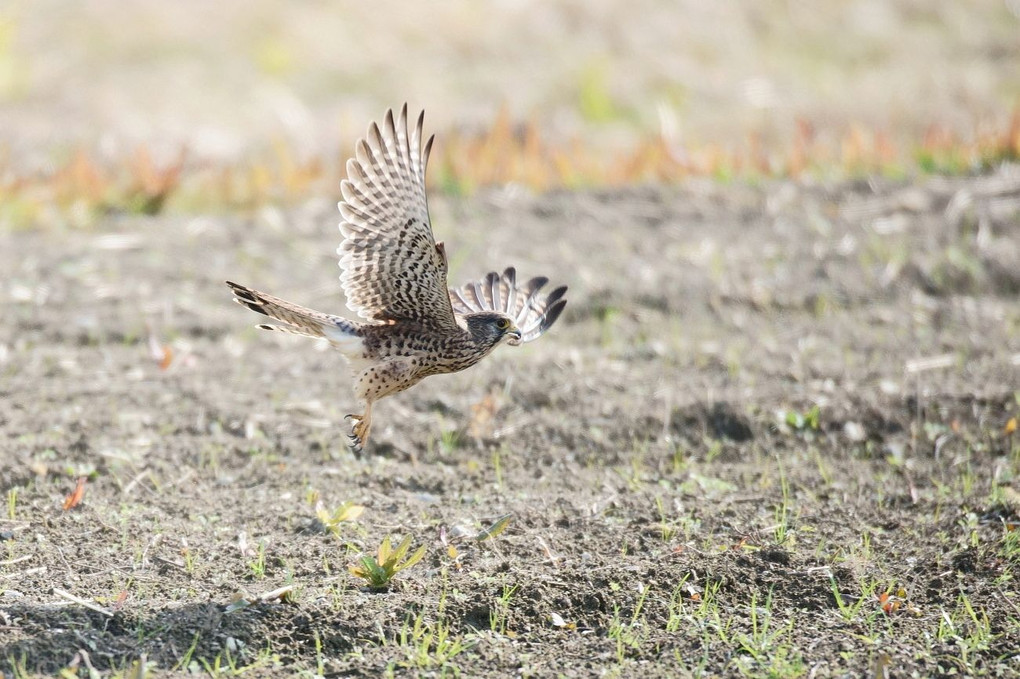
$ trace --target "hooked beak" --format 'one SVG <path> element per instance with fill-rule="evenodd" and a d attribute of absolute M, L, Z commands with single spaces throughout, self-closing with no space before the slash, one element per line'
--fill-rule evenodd
<path fill-rule="evenodd" d="M 506 334 L 508 338 L 508 343 L 512 345 L 517 345 L 521 343 L 522 333 L 516 326 L 512 326 L 511 328 L 507 330 Z"/>

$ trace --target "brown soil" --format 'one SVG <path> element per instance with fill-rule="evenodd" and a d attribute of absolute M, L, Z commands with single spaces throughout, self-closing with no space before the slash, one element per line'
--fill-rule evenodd
<path fill-rule="evenodd" d="M 1020 433 L 1006 433 L 1020 401 L 1020 179 L 1005 171 L 990 177 L 829 186 L 692 184 L 682 189 L 524 195 L 507 191 L 432 202 L 436 231 L 447 243 L 457 281 L 513 262 L 524 275 L 543 273 L 570 285 L 569 306 L 552 333 L 523 349 L 505 348 L 473 370 L 428 381 L 378 406 L 373 442 L 360 460 L 345 449 L 343 416 L 354 406 L 340 357 L 311 342 L 255 331 L 251 314 L 231 303 L 223 279 L 235 279 L 324 310 L 343 310 L 333 255 L 336 216 L 328 203 L 244 216 L 190 218 L 109 216 L 102 232 L 41 231 L 0 235 L 3 315 L 0 337 L 0 486 L 8 499 L 0 571 L 0 672 L 53 673 L 72 664 L 125 675 L 142 655 L 153 672 L 215 671 L 230 659 L 250 676 L 319 675 L 622 676 L 861 676 L 1014 675 L 1020 667 L 1017 514 Z M 383 593 L 363 589 L 346 567 L 390 535 L 410 535 L 428 554 Z M 334 535 L 315 519 L 313 490 L 328 509 L 350 500 L 367 507 Z M 290 584 L 293 599 L 226 608 L 238 593 L 251 597 Z M 89 477 L 83 505 L 65 512 L 61 505 L 80 475 Z M 481 543 L 469 538 L 505 514 L 512 517 L 505 532 Z M 168 370 L 160 369 L 149 339 L 174 352 Z M 108 612 L 73 603 L 57 589 Z"/>

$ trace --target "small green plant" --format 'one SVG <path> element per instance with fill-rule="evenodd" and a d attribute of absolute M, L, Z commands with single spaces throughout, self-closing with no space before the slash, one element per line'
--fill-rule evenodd
<path fill-rule="evenodd" d="M 8 518 L 13 521 L 15 518 L 17 504 L 18 492 L 18 488 L 10 488 L 7 494 L 8 514 Z"/>
<path fill-rule="evenodd" d="M 490 609 L 489 615 L 490 621 L 490 629 L 497 634 L 508 636 L 514 636 L 507 633 L 508 621 L 510 609 L 510 605 L 512 598 L 519 588 L 519 585 L 508 586 L 504 585 L 502 589 L 502 594 L 496 600 L 494 607 Z"/>
<path fill-rule="evenodd" d="M 830 575 L 830 588 L 835 602 L 839 610 L 840 614 L 846 622 L 853 622 L 857 617 L 865 603 L 875 600 L 875 596 L 876 582 L 862 584 L 860 596 L 855 597 L 856 600 L 850 601 L 855 598 L 849 595 L 845 598 L 840 591 L 837 581 Z"/>
<path fill-rule="evenodd" d="M 791 678 L 802 676 L 806 670 L 802 657 L 790 643 L 788 638 L 794 626 L 792 618 L 786 625 L 777 628 L 774 623 L 772 611 L 772 592 L 769 591 L 763 606 L 758 606 L 757 594 L 752 594 L 749 611 L 751 629 L 749 634 L 736 634 L 737 645 L 756 663 L 767 669 L 767 673 L 758 676 Z M 744 667 L 741 672 L 745 674 L 753 668 Z"/>
<path fill-rule="evenodd" d="M 412 623 L 410 616 L 406 619 L 398 639 L 399 645 L 407 650 L 407 660 L 399 665 L 410 669 L 415 668 L 421 669 L 438 668 L 448 670 L 454 676 L 460 676 L 460 670 L 451 662 L 455 657 L 473 646 L 477 642 L 469 636 L 458 637 L 453 634 L 450 625 L 442 620 L 432 623 L 426 622 L 423 614 L 417 614 Z M 445 670 L 440 676 L 449 676 Z"/>
<path fill-rule="evenodd" d="M 498 518 L 488 527 L 480 531 L 476 534 L 474 539 L 478 542 L 483 542 L 494 538 L 503 533 L 513 518 L 513 514 L 507 514 Z"/>
<path fill-rule="evenodd" d="M 345 501 L 338 506 L 331 512 L 319 503 L 316 509 L 316 518 L 321 523 L 324 528 L 335 535 L 339 534 L 341 524 L 345 522 L 352 522 L 359 518 L 366 508 L 362 505 L 359 505 L 351 501 Z"/>
<path fill-rule="evenodd" d="M 719 439 L 708 439 L 708 447 L 706 451 L 705 461 L 710 464 L 716 460 L 720 456 L 723 451 L 722 441 Z"/>
<path fill-rule="evenodd" d="M 683 625 L 685 616 L 684 597 L 686 590 L 687 581 L 690 577 L 690 573 L 683 576 L 672 592 L 668 609 L 668 619 L 665 627 L 667 632 L 671 633 L 675 633 L 679 631 Z"/>
<path fill-rule="evenodd" d="M 672 474 L 677 475 L 681 474 L 687 469 L 687 457 L 685 449 L 679 443 L 673 443 L 672 445 L 673 449 L 671 459 L 671 470 Z"/>
<path fill-rule="evenodd" d="M 608 348 L 612 343 L 615 334 L 616 320 L 620 313 L 619 309 L 612 306 L 604 305 L 597 308 L 595 312 L 596 317 L 599 323 L 601 342 L 602 348 Z"/>
<path fill-rule="evenodd" d="M 1020 529 L 1013 527 L 1007 527 L 1001 542 L 1000 553 L 1005 559 L 1016 564 L 1020 564 Z"/>
<path fill-rule="evenodd" d="M 182 539 L 182 543 L 180 552 L 184 560 L 185 569 L 188 574 L 194 574 L 195 566 L 194 559 L 194 555 L 189 546 L 186 540 Z"/>
<path fill-rule="evenodd" d="M 265 541 L 260 540 L 257 552 L 255 559 L 249 563 L 249 567 L 252 573 L 256 578 L 261 579 L 265 577 L 266 559 L 266 550 Z"/>
<path fill-rule="evenodd" d="M 628 651 L 633 652 L 639 651 L 646 640 L 648 635 L 645 622 L 641 616 L 650 588 L 646 585 L 638 583 L 640 595 L 632 613 L 629 623 L 622 619 L 619 605 L 614 605 L 614 616 L 610 623 L 608 632 L 609 638 L 616 642 L 616 658 L 618 663 L 623 663 Z"/>
<path fill-rule="evenodd" d="M 373 589 L 386 589 L 393 578 L 397 573 L 414 565 L 424 557 L 426 549 L 424 544 L 408 558 L 407 554 L 411 544 L 411 536 L 406 536 L 396 548 L 392 547 L 390 538 L 388 535 L 379 546 L 376 557 L 369 555 L 363 555 L 359 564 L 349 564 L 349 570 L 351 574 L 366 581 L 369 587 Z"/>
<path fill-rule="evenodd" d="M 635 455 L 631 459 L 630 469 L 627 477 L 629 488 L 636 492 L 641 489 L 645 480 L 648 476 L 643 451 L 634 450 Z"/>
<path fill-rule="evenodd" d="M 812 451 L 817 470 L 825 486 L 827 487 L 833 485 L 834 476 L 832 468 L 817 448 L 812 448 Z"/>
<path fill-rule="evenodd" d="M 441 449 L 444 454 L 451 454 L 459 448 L 463 442 L 463 432 L 455 428 L 450 429 L 443 429 L 440 433 L 439 443 Z"/>
<path fill-rule="evenodd" d="M 762 660 L 773 641 L 774 633 L 770 636 L 769 631 L 772 622 L 771 609 L 771 602 L 772 594 L 770 590 L 763 607 L 758 607 L 757 593 L 752 593 L 749 609 L 751 628 L 751 634 L 737 634 L 737 642 L 743 650 L 757 660 Z"/>
<path fill-rule="evenodd" d="M 496 488 L 502 488 L 503 484 L 502 467 L 502 454 L 506 449 L 505 443 L 501 448 L 494 450 L 491 457 Z"/>
<path fill-rule="evenodd" d="M 192 663 L 192 659 L 198 646 L 200 639 L 200 632 L 195 632 L 192 639 L 192 642 L 178 662 L 172 669 L 175 671 L 179 671 L 184 670 L 190 667 Z"/>
<path fill-rule="evenodd" d="M 819 429 L 820 423 L 820 411 L 819 406 L 815 405 L 803 413 L 795 411 L 786 411 L 783 418 L 786 424 L 793 429 L 800 431 L 810 430 L 815 431 Z"/>
<path fill-rule="evenodd" d="M 673 538 L 677 531 L 674 525 L 672 525 L 668 519 L 666 511 L 661 496 L 656 496 L 656 506 L 660 517 L 659 527 L 661 539 L 665 542 L 669 542 Z"/>
<path fill-rule="evenodd" d="M 316 676 L 325 676 L 325 665 L 324 660 L 322 639 L 317 629 L 314 633 L 314 639 L 316 655 Z"/>
<path fill-rule="evenodd" d="M 990 620 L 984 610 L 979 608 L 975 609 L 968 597 L 962 591 L 958 598 L 956 610 L 951 614 L 943 609 L 936 637 L 941 641 L 955 643 L 957 654 L 955 661 L 964 674 L 975 674 L 975 665 L 981 654 L 988 651 L 1000 634 L 994 633 Z"/>
<path fill-rule="evenodd" d="M 29 663 L 25 654 L 23 653 L 16 659 L 9 656 L 6 658 L 11 667 L 12 675 L 13 679 L 36 679 L 39 675 L 29 669 Z"/>

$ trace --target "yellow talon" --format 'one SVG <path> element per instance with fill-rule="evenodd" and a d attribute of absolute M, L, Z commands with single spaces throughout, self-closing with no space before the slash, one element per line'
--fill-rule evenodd
<path fill-rule="evenodd" d="M 371 423 L 371 407 L 369 406 L 366 410 L 364 415 L 349 414 L 344 418 L 353 422 L 351 434 L 348 436 L 352 450 L 357 454 L 361 452 L 368 439 Z"/>

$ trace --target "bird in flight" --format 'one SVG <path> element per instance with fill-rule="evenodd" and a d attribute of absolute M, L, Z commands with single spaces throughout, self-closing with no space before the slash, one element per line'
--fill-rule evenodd
<path fill-rule="evenodd" d="M 447 283 L 448 261 L 443 242 L 436 243 L 430 222 L 425 187 L 426 168 L 434 136 L 422 145 L 423 111 L 409 135 L 406 103 L 395 122 L 392 110 L 387 111 L 382 127 L 372 122 L 365 137 L 356 143 L 355 156 L 347 161 L 347 179 L 341 183 L 339 264 L 341 271 L 340 280 L 349 310 L 365 320 L 359 321 L 316 311 L 229 281 L 236 302 L 275 321 L 257 327 L 328 340 L 349 362 L 354 380 L 354 392 L 364 412 L 346 416 L 353 423 L 349 437 L 352 449 L 359 453 L 371 434 L 373 402 L 411 387 L 430 375 L 457 372 L 477 363 L 501 344 L 518 345 L 537 339 L 556 322 L 565 305 L 566 285 L 544 294 L 547 277 L 535 277 L 519 285 L 513 266 L 450 290 Z"/>

